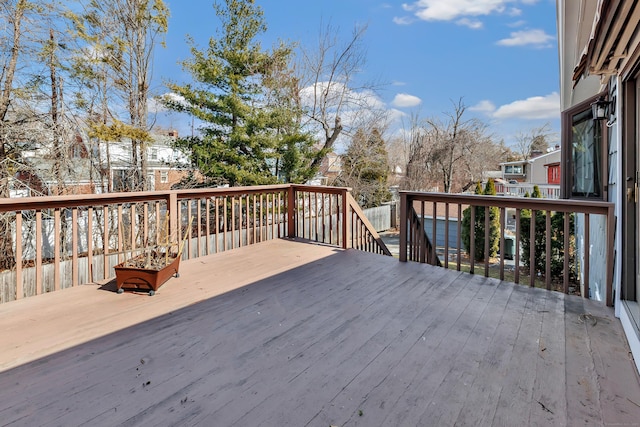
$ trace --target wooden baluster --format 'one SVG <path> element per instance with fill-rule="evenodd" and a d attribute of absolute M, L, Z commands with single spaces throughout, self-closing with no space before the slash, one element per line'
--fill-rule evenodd
<path fill-rule="evenodd" d="M 37 209 L 36 214 L 36 229 L 35 235 L 36 257 L 35 263 L 36 265 L 36 281 L 35 285 L 36 287 L 35 292 L 37 296 L 42 293 L 43 274 L 42 267 L 42 249 L 43 245 L 42 226 L 42 211 Z"/>
<path fill-rule="evenodd" d="M 259 231 L 260 241 L 264 241 L 264 233 L 263 229 L 265 225 L 264 224 L 264 195 L 260 193 L 260 212 Z"/>
<path fill-rule="evenodd" d="M 506 212 L 506 208 L 502 207 L 500 210 L 500 228 L 499 233 L 500 239 L 499 243 L 500 257 L 500 267 L 499 265 L 500 272 L 499 274 L 500 280 L 504 280 L 504 268 L 505 262 L 504 264 L 505 256 L 505 232 Z"/>
<path fill-rule="evenodd" d="M 109 258 L 109 239 L 110 241 L 109 232 L 109 219 L 110 215 L 109 208 L 106 204 L 103 208 L 103 227 L 104 231 L 103 240 L 103 279 L 107 279 L 109 276 L 110 263 Z"/>
<path fill-rule="evenodd" d="M 16 264 L 16 289 L 15 298 L 16 300 L 21 299 L 24 295 L 24 289 L 22 269 L 23 269 L 23 242 L 22 244 L 23 232 L 22 230 L 23 226 L 23 217 L 21 211 L 16 211 L 16 250 L 15 254 Z"/>
<path fill-rule="evenodd" d="M 514 281 L 517 285 L 519 283 L 520 271 L 519 265 L 520 259 L 520 254 L 521 232 L 521 209 L 517 208 L 516 211 L 516 236 L 515 243 L 514 266 Z"/>
<path fill-rule="evenodd" d="M 211 252 L 210 240 L 211 232 L 210 222 L 211 220 L 210 212 L 211 206 L 211 201 L 208 196 L 205 200 L 205 243 L 206 249 L 205 254 L 210 256 Z"/>
<path fill-rule="evenodd" d="M 546 242 L 545 249 L 545 282 L 547 290 L 551 290 L 551 263 L 552 259 L 551 254 L 551 211 L 547 210 L 545 212 L 545 224 L 546 228 L 545 233 Z"/>
<path fill-rule="evenodd" d="M 197 227 L 196 246 L 196 257 L 201 257 L 202 255 L 201 247 L 202 233 L 202 211 L 201 199 L 198 197 L 195 201 L 197 213 L 196 214 Z"/>
<path fill-rule="evenodd" d="M 584 243 L 584 247 L 583 251 L 584 257 L 584 291 L 583 298 L 590 298 L 590 233 L 590 215 L 587 213 L 585 213 L 585 222 Z"/>
<path fill-rule="evenodd" d="M 449 204 L 447 201 L 445 204 L 445 218 L 444 225 L 445 223 L 444 236 L 444 267 L 448 269 L 449 251 Z"/>
<path fill-rule="evenodd" d="M 80 266 L 78 264 L 78 241 L 80 238 L 78 223 L 78 208 L 73 208 L 71 211 L 71 286 L 76 286 L 80 284 L 79 273 Z"/>
<path fill-rule="evenodd" d="M 54 211 L 54 226 L 53 239 L 54 241 L 52 247 L 54 251 L 54 267 L 53 290 L 55 291 L 60 290 L 61 286 L 60 284 L 61 280 L 60 274 L 61 260 L 60 254 L 61 252 L 62 230 L 61 223 L 60 209 L 56 208 Z"/>
<path fill-rule="evenodd" d="M 225 251 L 230 248 L 228 248 L 227 238 L 228 228 L 228 218 L 229 214 L 228 207 L 228 196 L 224 196 L 223 207 L 223 251 Z"/>
<path fill-rule="evenodd" d="M 470 218 L 470 252 L 469 256 L 470 264 L 470 273 L 474 275 L 475 259 L 475 221 L 476 207 L 471 205 Z"/>
<path fill-rule="evenodd" d="M 530 286 L 533 287 L 535 286 L 536 273 L 535 266 L 535 231 L 537 211 L 532 209 L 531 213 L 530 228 L 530 246 L 529 244 L 530 250 Z"/>
<path fill-rule="evenodd" d="M 437 204 L 434 200 L 432 207 L 432 238 L 431 243 L 432 249 L 431 264 L 435 266 L 435 265 L 439 264 L 437 262 L 438 255 L 437 257 Z"/>
<path fill-rule="evenodd" d="M 569 277 L 570 255 L 570 219 L 572 214 L 568 212 L 564 212 L 563 217 L 563 259 L 563 289 L 565 294 L 569 294 Z"/>
<path fill-rule="evenodd" d="M 490 251 L 490 231 L 491 225 L 490 221 L 491 211 L 490 206 L 486 206 L 482 209 L 484 209 L 485 218 L 484 231 L 484 273 L 485 277 L 489 277 Z"/>
<path fill-rule="evenodd" d="M 417 246 L 418 250 L 419 262 L 424 263 L 431 259 L 431 253 L 429 249 L 426 237 L 426 230 L 424 226 L 425 210 L 425 202 L 421 200 L 420 205 L 420 216 L 416 218 L 416 234 Z"/>
<path fill-rule="evenodd" d="M 93 261 L 94 257 L 93 248 L 93 208 L 89 207 L 87 210 L 87 236 L 86 234 L 87 242 L 87 258 L 88 256 L 87 265 L 87 278 L 89 282 L 94 282 L 93 271 Z"/>
<path fill-rule="evenodd" d="M 461 235 L 462 213 L 462 205 L 457 203 L 457 211 L 458 209 L 457 216 L 457 263 L 456 267 L 457 271 L 461 271 L 461 246 L 462 248 L 461 239 Z"/>

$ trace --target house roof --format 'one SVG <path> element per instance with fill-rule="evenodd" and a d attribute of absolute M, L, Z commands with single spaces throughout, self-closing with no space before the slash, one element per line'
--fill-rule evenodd
<path fill-rule="evenodd" d="M 500 163 L 501 167 L 503 165 L 514 165 L 525 164 L 536 163 L 540 161 L 541 160 L 547 159 L 555 154 L 556 156 L 560 155 L 560 150 L 555 150 L 531 159 L 526 160 L 522 160 L 507 162 Z"/>

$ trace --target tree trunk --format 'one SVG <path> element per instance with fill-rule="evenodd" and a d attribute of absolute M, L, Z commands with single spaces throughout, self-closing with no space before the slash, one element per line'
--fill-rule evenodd
<path fill-rule="evenodd" d="M 64 158 L 60 133 L 58 111 L 59 100 L 58 95 L 60 90 L 56 75 L 55 52 L 55 42 L 53 30 L 51 28 L 50 33 L 50 61 L 51 99 L 51 113 L 52 125 L 53 147 L 54 157 L 53 172 L 56 183 L 54 193 L 58 195 L 62 194 L 64 186 L 64 180 L 62 174 L 62 163 Z"/>
<path fill-rule="evenodd" d="M 4 71 L 3 75 L 3 79 L 0 83 L 3 87 L 0 93 L 0 198 L 6 198 L 10 196 L 9 189 L 9 183 L 10 173 L 7 164 L 7 145 L 5 128 L 7 115 L 11 100 L 14 78 L 21 46 L 21 42 L 22 32 L 21 28 L 22 20 L 27 4 L 27 0 L 18 0 L 13 18 L 13 39 L 12 46 L 4 46 L 10 50 L 11 54 L 7 67 Z M 7 213 L 0 215 L 0 236 L 4 236 L 0 241 L 0 270 L 13 269 L 16 263 L 23 260 L 15 260 L 13 245 L 14 239 L 14 234 L 12 229 L 15 219 L 12 214 Z"/>

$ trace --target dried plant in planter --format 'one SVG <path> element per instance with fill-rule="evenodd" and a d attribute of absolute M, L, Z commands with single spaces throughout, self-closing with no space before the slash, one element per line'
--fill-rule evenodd
<path fill-rule="evenodd" d="M 144 290 L 149 292 L 149 295 L 154 295 L 158 288 L 168 280 L 172 276 L 178 277 L 179 264 L 182 253 L 188 234 L 185 232 L 185 236 L 180 244 L 177 252 L 172 252 L 172 249 L 176 247 L 177 243 L 170 243 L 168 237 L 165 245 L 159 245 L 144 249 L 142 253 L 127 260 L 115 266 L 117 293 L 123 293 L 125 288 L 132 290 Z M 191 228 L 192 218 L 188 224 Z"/>
<path fill-rule="evenodd" d="M 168 248 L 157 247 L 152 249 L 148 249 L 143 253 L 133 258 L 131 258 L 120 264 L 123 267 L 136 268 L 152 270 L 159 270 L 165 267 L 171 263 L 180 255 L 179 253 L 169 254 Z"/>

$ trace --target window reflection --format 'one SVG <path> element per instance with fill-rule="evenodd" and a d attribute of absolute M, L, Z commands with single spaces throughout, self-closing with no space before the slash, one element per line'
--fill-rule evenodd
<path fill-rule="evenodd" d="M 599 123 L 592 120 L 592 114 L 590 109 L 573 116 L 572 124 L 571 157 L 573 169 L 572 180 L 571 195 L 579 197 L 601 197 L 601 184 L 602 174 L 600 162 L 601 156 L 601 132 Z"/>

